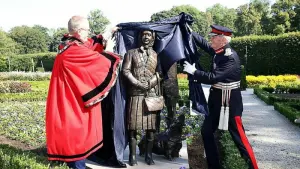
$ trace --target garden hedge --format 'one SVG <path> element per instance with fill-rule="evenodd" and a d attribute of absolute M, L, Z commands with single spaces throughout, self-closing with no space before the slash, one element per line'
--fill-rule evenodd
<path fill-rule="evenodd" d="M 9 71 L 9 64 L 10 66 L 10 71 L 32 71 L 34 65 L 34 71 L 38 70 L 40 67 L 44 67 L 44 70 L 47 71 L 52 71 L 52 69 L 54 62 L 55 57 L 57 53 L 51 52 L 47 53 L 43 53 L 29 54 L 18 55 L 14 55 L 9 58 L 0 57 L 0 71 Z M 7 64 L 2 64 L 5 63 Z"/>
<path fill-rule="evenodd" d="M 290 121 L 296 125 L 300 126 L 300 124 L 298 124 L 294 123 L 295 119 L 296 119 L 300 118 L 300 105 L 296 103 L 289 103 L 285 102 L 279 103 L 281 102 L 276 102 L 274 105 L 275 110 L 279 111 L 282 114 Z"/>
<path fill-rule="evenodd" d="M 233 38 L 231 44 L 232 48 L 237 52 L 241 60 L 241 64 L 245 65 L 247 75 L 268 75 L 291 74 L 299 74 L 300 70 L 300 66 L 297 66 L 297 63 L 300 63 L 300 59 L 299 55 L 300 51 L 299 44 L 300 46 L 300 32 L 293 32 L 275 36 L 266 35 L 262 36 L 248 36 Z M 203 55 L 201 57 L 200 62 L 202 66 L 205 70 L 209 70 L 210 67 L 211 57 L 206 54 L 200 50 Z M 245 57 L 246 50 L 247 48 L 247 65 Z"/>

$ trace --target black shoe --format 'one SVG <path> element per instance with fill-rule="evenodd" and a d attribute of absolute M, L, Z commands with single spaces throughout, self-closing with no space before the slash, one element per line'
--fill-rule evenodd
<path fill-rule="evenodd" d="M 145 162 L 149 165 L 154 165 L 155 163 L 152 158 L 152 154 L 151 157 L 147 157 L 145 158 Z"/>
<path fill-rule="evenodd" d="M 129 165 L 132 166 L 139 165 L 137 164 L 136 155 L 130 155 L 129 158 Z"/>
<path fill-rule="evenodd" d="M 124 163 L 118 160 L 108 160 L 107 165 L 108 163 L 108 166 L 116 168 L 127 168 L 127 165 Z"/>

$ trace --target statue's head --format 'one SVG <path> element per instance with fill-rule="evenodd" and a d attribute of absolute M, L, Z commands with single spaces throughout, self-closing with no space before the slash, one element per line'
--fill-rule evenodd
<path fill-rule="evenodd" d="M 145 47 L 146 48 L 152 47 L 154 45 L 155 37 L 155 32 L 150 30 L 144 30 L 142 31 L 141 32 L 141 36 L 140 34 L 141 41 L 141 45 Z"/>

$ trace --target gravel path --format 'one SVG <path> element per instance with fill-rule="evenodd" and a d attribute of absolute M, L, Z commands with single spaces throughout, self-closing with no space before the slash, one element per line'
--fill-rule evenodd
<path fill-rule="evenodd" d="M 253 94 L 253 89 L 249 89 L 241 93 L 243 94 L 244 110 L 242 120 L 243 120 L 245 131 L 252 146 L 258 162 L 259 169 L 300 169 L 300 128 L 294 125 L 278 112 L 274 110 L 273 106 L 267 105 Z M 168 161 L 161 156 L 154 155 L 154 159 L 157 165 L 151 166 L 147 166 L 144 162 L 143 158 L 139 157 L 138 160 L 139 165 L 134 167 L 128 166 L 128 168 L 137 169 L 178 169 L 183 166 L 187 168 L 188 165 L 186 145 L 185 143 L 180 153 L 182 157 L 172 162 Z M 95 169 L 108 169 L 108 167 L 101 167 L 88 161 L 88 167 Z M 206 97 L 209 91 L 209 86 L 203 86 Z M 125 154 L 125 162 L 128 163 L 128 147 Z"/>
<path fill-rule="evenodd" d="M 244 127 L 249 140 L 251 143 L 255 153 L 258 163 L 259 169 L 300 169 L 300 128 L 294 125 L 287 119 L 273 108 L 273 107 L 266 104 L 254 95 L 252 88 L 243 93 L 244 110 L 243 117 Z"/>

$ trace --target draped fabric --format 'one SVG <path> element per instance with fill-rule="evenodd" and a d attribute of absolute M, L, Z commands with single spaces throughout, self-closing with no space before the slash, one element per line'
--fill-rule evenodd
<path fill-rule="evenodd" d="M 128 50 L 140 47 L 139 36 L 140 32 L 145 29 L 155 31 L 156 35 L 155 42 L 153 48 L 158 54 L 158 59 L 161 65 L 161 70 L 160 70 L 163 74 L 165 79 L 167 79 L 167 73 L 170 67 L 176 62 L 182 63 L 183 60 L 186 60 L 192 63 L 197 63 L 196 68 L 201 69 L 200 64 L 199 66 L 200 53 L 198 53 L 197 48 L 195 42 L 192 37 L 191 31 L 189 27 L 193 22 L 192 16 L 184 13 L 181 13 L 177 16 L 165 19 L 155 22 L 137 22 L 121 23 L 117 25 L 120 29 L 116 35 L 116 44 L 114 52 L 124 56 Z M 207 102 L 206 101 L 201 84 L 195 81 L 192 76 L 188 76 L 189 82 L 190 98 L 192 102 L 192 108 L 197 111 L 204 114 L 208 114 Z M 192 94 L 196 92 L 196 94 Z"/>

